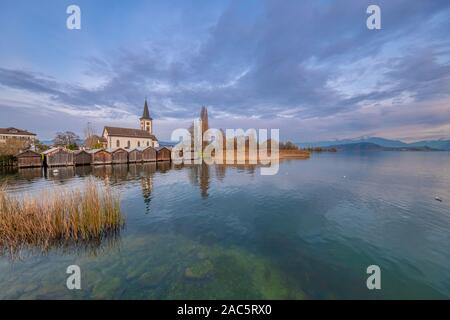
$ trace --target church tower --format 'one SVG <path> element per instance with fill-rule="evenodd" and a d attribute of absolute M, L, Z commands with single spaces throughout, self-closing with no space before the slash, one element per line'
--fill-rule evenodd
<path fill-rule="evenodd" d="M 147 101 L 147 99 L 145 99 L 145 101 L 143 113 L 142 117 L 140 118 L 140 122 L 141 130 L 144 130 L 150 133 L 152 133 L 152 119 L 150 116 Z"/>

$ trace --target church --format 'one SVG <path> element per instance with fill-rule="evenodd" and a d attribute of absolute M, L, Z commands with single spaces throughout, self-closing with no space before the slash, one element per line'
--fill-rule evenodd
<path fill-rule="evenodd" d="M 102 140 L 106 148 L 114 149 L 115 148 L 122 148 L 126 149 L 143 148 L 151 146 L 155 148 L 159 146 L 158 140 L 153 133 L 153 128 L 152 119 L 150 115 L 146 98 L 144 105 L 143 115 L 140 119 L 140 129 L 125 128 L 105 126 L 102 135 Z"/>

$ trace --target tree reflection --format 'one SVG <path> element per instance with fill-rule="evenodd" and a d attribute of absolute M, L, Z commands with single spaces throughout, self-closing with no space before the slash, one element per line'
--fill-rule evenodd
<path fill-rule="evenodd" d="M 142 167 L 141 187 L 144 200 L 145 208 L 145 213 L 148 214 L 150 213 L 150 204 L 152 199 L 153 181 L 153 177 L 156 171 L 157 167 L 156 163 L 144 163 Z"/>
<path fill-rule="evenodd" d="M 40 178 L 56 181 L 62 183 L 75 177 L 83 177 L 93 176 L 104 181 L 107 184 L 122 185 L 129 181 L 140 181 L 145 207 L 146 213 L 150 213 L 150 205 L 154 183 L 154 176 L 156 172 L 162 173 L 166 173 L 172 170 L 177 171 L 188 170 L 188 179 L 191 184 L 199 187 L 200 193 L 202 198 L 208 198 L 210 191 L 212 174 L 217 182 L 223 182 L 227 171 L 230 167 L 239 172 L 246 172 L 251 174 L 255 174 L 257 165 L 249 164 L 220 164 L 209 165 L 203 162 L 202 164 L 185 164 L 175 165 L 170 162 L 149 162 L 145 163 L 138 163 L 122 164 L 68 167 L 48 168 L 44 169 L 38 168 L 27 168 L 16 171 L 16 175 L 12 175 L 12 184 L 16 183 L 22 184 L 26 181 L 36 180 Z"/>

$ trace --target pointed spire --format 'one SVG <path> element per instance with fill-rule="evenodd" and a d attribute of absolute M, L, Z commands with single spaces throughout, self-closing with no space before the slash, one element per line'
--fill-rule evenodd
<path fill-rule="evenodd" d="M 203 133 L 209 129 L 208 116 L 208 114 L 206 106 L 202 106 L 201 112 L 200 114 L 200 118 L 202 121 L 202 131 Z"/>
<path fill-rule="evenodd" d="M 147 102 L 147 97 L 145 100 L 143 114 L 141 118 L 141 119 L 145 119 L 152 120 L 152 118 L 150 116 L 149 110 Z"/>

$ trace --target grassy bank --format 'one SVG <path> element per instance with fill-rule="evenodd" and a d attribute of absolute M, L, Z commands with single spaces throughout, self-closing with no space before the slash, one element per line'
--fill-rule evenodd
<path fill-rule="evenodd" d="M 32 196 L 14 196 L 7 193 L 5 185 L 0 189 L 0 249 L 4 254 L 6 250 L 13 253 L 29 247 L 45 250 L 55 245 L 62 245 L 84 243 L 91 241 L 100 241 L 109 234 L 119 232 L 125 221 L 120 210 L 119 197 L 108 188 L 99 186 L 94 180 L 88 180 L 81 188 L 73 189 L 48 190 Z"/>

